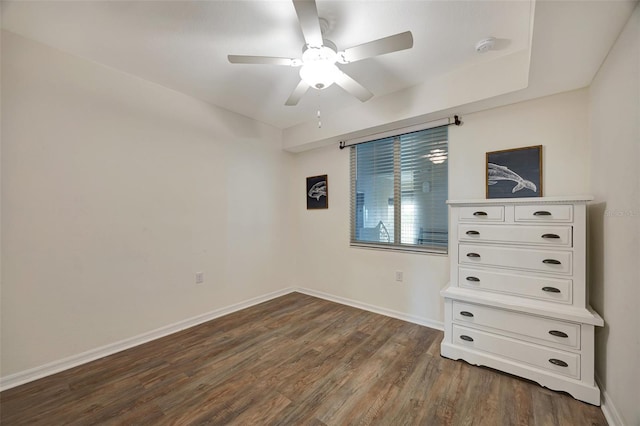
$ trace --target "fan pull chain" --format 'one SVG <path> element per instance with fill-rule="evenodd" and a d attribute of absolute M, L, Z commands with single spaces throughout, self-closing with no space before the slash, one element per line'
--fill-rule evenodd
<path fill-rule="evenodd" d="M 320 104 L 321 96 L 321 92 L 319 89 L 317 92 L 318 109 L 317 110 L 318 128 L 322 128 L 321 115 Z"/>

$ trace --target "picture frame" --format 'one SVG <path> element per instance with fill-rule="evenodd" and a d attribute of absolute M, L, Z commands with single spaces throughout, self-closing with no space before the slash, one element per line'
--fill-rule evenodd
<path fill-rule="evenodd" d="M 317 209 L 328 209 L 328 183 L 327 174 L 309 177 L 306 178 L 306 192 L 307 208 L 308 210 Z"/>
<path fill-rule="evenodd" d="M 486 199 L 503 198 L 514 198 L 543 197 L 542 166 L 542 145 L 538 145 L 490 152 L 486 153 Z"/>

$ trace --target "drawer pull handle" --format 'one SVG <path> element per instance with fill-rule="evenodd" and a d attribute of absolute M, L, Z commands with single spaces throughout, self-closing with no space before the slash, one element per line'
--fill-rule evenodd
<path fill-rule="evenodd" d="M 552 358 L 553 359 L 549 359 L 549 362 L 555 365 L 563 367 L 568 367 L 568 364 L 565 362 L 561 360 Z"/>
<path fill-rule="evenodd" d="M 483 211 L 477 211 L 472 214 L 475 216 L 487 216 L 487 213 Z"/>
<path fill-rule="evenodd" d="M 477 235 L 481 234 L 477 231 L 473 230 L 466 231 L 466 234 L 469 235 Z"/>
<path fill-rule="evenodd" d="M 562 292 L 557 288 L 553 287 L 544 287 L 543 286 L 542 291 L 553 293 L 558 293 Z"/>
<path fill-rule="evenodd" d="M 467 282 L 468 281 L 475 282 L 480 282 L 480 279 L 476 277 L 472 276 L 470 276 L 466 277 Z"/>
<path fill-rule="evenodd" d="M 470 312 L 466 311 L 462 311 L 461 310 L 460 315 L 467 317 L 474 317 L 474 314 Z"/>
<path fill-rule="evenodd" d="M 550 330 L 549 333 L 550 334 L 554 336 L 564 338 L 568 338 L 568 334 L 565 333 L 561 331 L 555 330 Z"/>
<path fill-rule="evenodd" d="M 480 258 L 480 255 L 477 253 L 468 253 L 466 256 L 470 258 Z"/>
<path fill-rule="evenodd" d="M 560 265 L 561 263 L 561 262 L 555 259 L 544 259 L 542 262 L 545 264 Z"/>
<path fill-rule="evenodd" d="M 551 216 L 552 214 L 548 211 L 537 211 L 532 214 L 535 216 Z"/>
<path fill-rule="evenodd" d="M 472 342 L 475 340 L 471 337 L 466 335 L 460 335 L 460 339 L 470 342 Z"/>
<path fill-rule="evenodd" d="M 556 234 L 543 234 L 541 237 L 544 239 L 560 239 L 560 236 Z"/>

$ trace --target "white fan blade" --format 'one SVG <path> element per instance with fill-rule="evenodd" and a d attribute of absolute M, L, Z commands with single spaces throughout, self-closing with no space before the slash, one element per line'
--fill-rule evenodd
<path fill-rule="evenodd" d="M 301 79 L 299 83 L 296 87 L 293 92 L 290 96 L 285 103 L 286 106 L 293 106 L 297 105 L 303 95 L 306 93 L 310 86 Z"/>
<path fill-rule="evenodd" d="M 276 57 L 256 56 L 234 55 L 228 55 L 228 59 L 230 63 L 239 64 L 259 64 L 274 65 L 293 66 L 297 66 L 301 65 L 301 61 L 296 59 Z"/>
<path fill-rule="evenodd" d="M 345 51 L 338 54 L 341 58 L 340 62 L 344 63 L 355 62 L 367 58 L 397 51 L 408 49 L 413 47 L 413 39 L 411 31 L 401 33 L 397 34 L 369 42 L 343 50 Z"/>
<path fill-rule="evenodd" d="M 361 101 L 364 102 L 370 99 L 373 95 L 370 91 L 363 86 L 352 78 L 343 72 L 340 71 L 336 73 L 335 83 L 342 87 L 346 91 L 357 98 Z"/>
<path fill-rule="evenodd" d="M 293 0 L 293 2 L 303 35 L 307 44 L 314 47 L 319 47 L 323 45 L 323 41 L 316 4 L 314 0 Z"/>

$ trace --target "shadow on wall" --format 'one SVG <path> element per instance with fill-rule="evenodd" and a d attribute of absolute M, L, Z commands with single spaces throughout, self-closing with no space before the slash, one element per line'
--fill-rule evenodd
<path fill-rule="evenodd" d="M 602 366 L 606 365 L 606 351 L 609 332 L 609 326 L 606 320 L 606 313 L 604 307 L 605 294 L 604 289 L 604 222 L 606 211 L 606 202 L 588 204 L 588 272 L 589 302 L 593 307 L 605 320 L 604 327 L 596 327 L 596 375 L 604 382 L 606 382 L 606 373 L 605 369 L 597 369 L 598 365 Z"/>

